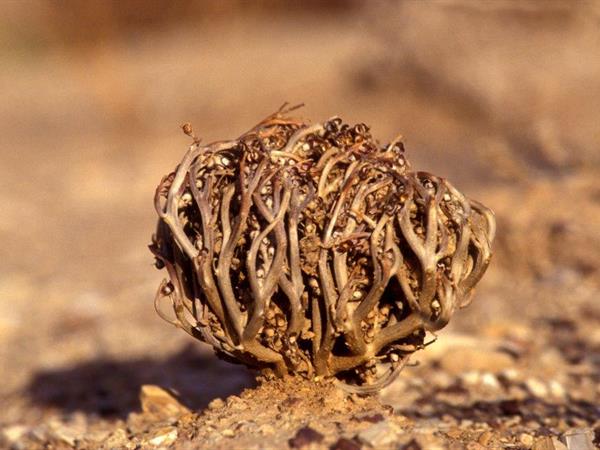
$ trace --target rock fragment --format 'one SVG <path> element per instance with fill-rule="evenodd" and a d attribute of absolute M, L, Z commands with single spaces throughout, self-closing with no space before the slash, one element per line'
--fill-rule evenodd
<path fill-rule="evenodd" d="M 342 437 L 335 442 L 335 443 L 330 446 L 329 450 L 361 450 L 361 445 L 355 440 Z"/>
<path fill-rule="evenodd" d="M 288 441 L 290 448 L 303 448 L 312 444 L 317 444 L 322 442 L 324 438 L 322 434 L 307 425 L 297 430 L 296 435 Z"/>
<path fill-rule="evenodd" d="M 502 387 L 501 386 L 498 380 L 494 374 L 487 372 L 482 374 L 481 378 L 481 382 L 482 386 L 492 390 L 498 390 Z"/>
<path fill-rule="evenodd" d="M 594 435 L 592 430 L 588 428 L 578 428 L 569 430 L 562 435 L 561 438 L 562 442 L 567 446 L 568 450 L 594 450 L 593 437 Z"/>
<path fill-rule="evenodd" d="M 567 447 L 557 439 L 546 436 L 547 437 L 541 437 L 536 439 L 533 445 L 532 450 L 567 450 Z"/>
<path fill-rule="evenodd" d="M 135 444 L 130 441 L 125 430 L 121 428 L 118 428 L 108 437 L 101 447 L 103 449 L 131 449 L 135 448 Z"/>
<path fill-rule="evenodd" d="M 67 444 L 69 446 L 74 447 L 79 440 L 83 439 L 86 431 L 84 428 L 76 426 L 69 426 L 57 420 L 51 420 L 48 424 L 48 436 L 52 439 L 59 442 Z"/>
<path fill-rule="evenodd" d="M 354 420 L 361 422 L 377 423 L 382 421 L 386 418 L 380 413 L 374 412 L 370 412 L 372 413 L 366 413 L 356 416 L 353 417 L 353 421 Z"/>
<path fill-rule="evenodd" d="M 550 392 L 552 396 L 558 399 L 564 399 L 566 395 L 566 391 L 561 383 L 555 380 L 552 380 L 549 384 L 549 386 Z"/>
<path fill-rule="evenodd" d="M 106 440 L 110 434 L 110 430 L 104 429 L 100 429 L 91 431 L 88 430 L 85 435 L 85 440 L 89 442 L 98 443 Z"/>
<path fill-rule="evenodd" d="M 553 447 L 552 439 L 549 437 L 542 437 L 535 440 L 533 445 L 532 450 L 554 450 L 554 445 Z"/>
<path fill-rule="evenodd" d="M 388 446 L 396 441 L 398 432 L 395 426 L 387 420 L 384 420 L 369 427 L 358 434 L 358 440 L 364 444 L 376 448 Z"/>
<path fill-rule="evenodd" d="M 4 445 L 8 448 L 15 448 L 19 447 L 18 442 L 25 436 L 28 431 L 28 427 L 21 425 L 13 425 L 3 428 L 0 432 L 0 444 Z"/>
<path fill-rule="evenodd" d="M 221 408 L 226 405 L 225 404 L 224 400 L 220 398 L 214 398 L 208 405 L 208 409 L 212 410 L 216 410 Z"/>
<path fill-rule="evenodd" d="M 140 401 L 142 410 L 144 413 L 154 415 L 163 418 L 176 418 L 186 414 L 190 413 L 190 410 L 179 402 L 173 395 L 161 387 L 154 385 L 145 385 L 141 387 L 140 396 Z"/>
<path fill-rule="evenodd" d="M 536 397 L 541 398 L 545 398 L 548 394 L 548 388 L 546 384 L 539 380 L 535 378 L 530 378 L 526 380 L 525 385 L 527 389 L 530 393 Z"/>
<path fill-rule="evenodd" d="M 158 447 L 167 447 L 171 445 L 176 440 L 178 436 L 178 430 L 174 427 L 163 427 L 153 432 L 150 437 L 146 439 L 147 444 Z"/>
<path fill-rule="evenodd" d="M 529 434 L 525 433 L 521 433 L 519 437 L 519 442 L 528 448 L 532 447 L 534 443 L 534 437 Z"/>
<path fill-rule="evenodd" d="M 231 437 L 235 436 L 235 431 L 229 428 L 225 428 L 221 433 L 223 436 L 227 437 Z"/>
<path fill-rule="evenodd" d="M 478 443 L 484 446 L 488 446 L 493 437 L 493 434 L 489 431 L 483 431 L 478 438 Z"/>
<path fill-rule="evenodd" d="M 420 444 L 418 443 L 416 439 L 411 439 L 408 443 L 404 444 L 401 448 L 403 450 L 422 450 L 422 448 Z"/>
<path fill-rule="evenodd" d="M 552 443 L 554 447 L 554 450 L 568 450 L 567 448 L 561 441 L 556 438 L 552 438 Z"/>
<path fill-rule="evenodd" d="M 479 372 L 477 371 L 468 371 L 461 374 L 460 378 L 463 384 L 467 386 L 473 386 L 478 385 L 481 381 L 481 376 Z"/>

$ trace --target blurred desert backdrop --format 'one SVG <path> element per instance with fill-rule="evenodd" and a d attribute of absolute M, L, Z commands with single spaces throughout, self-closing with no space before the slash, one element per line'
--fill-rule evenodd
<path fill-rule="evenodd" d="M 546 1 L 262 1 L 4 0 L 0 1 L 0 415 L 6 446 L 30 442 L 93 448 L 137 410 L 140 385 L 155 384 L 178 391 L 189 407 L 199 411 L 215 398 L 237 393 L 253 384 L 252 373 L 215 359 L 208 348 L 160 320 L 151 304 L 162 273 L 154 269 L 148 246 L 156 221 L 152 201 L 155 185 L 178 163 L 190 141 L 179 126 L 188 121 L 204 142 L 237 136 L 286 102 L 306 104 L 297 114 L 318 122 L 337 114 L 350 123 L 365 122 L 383 143 L 402 133 L 412 166 L 447 177 L 460 189 L 494 209 L 499 219 L 495 258 L 470 307 L 458 313 L 418 368 L 409 368 L 387 394 L 387 401 L 418 425 L 419 415 L 410 416 L 419 378 L 435 385 L 432 368 L 465 385 L 464 373 L 499 375 L 510 368 L 517 373 L 514 392 L 505 386 L 483 386 L 471 377 L 474 396 L 536 398 L 567 408 L 539 413 L 565 423 L 547 426 L 549 436 L 579 425 L 598 432 L 600 383 L 600 2 Z M 78 438 L 59 440 L 60 426 L 81 431 Z M 423 392 L 439 421 L 448 421 L 433 398 Z M 529 426 L 523 420 L 524 434 L 542 435 Z M 531 380 L 539 381 L 547 390 L 536 393 Z M 84 440 L 97 430 L 96 441 Z"/>

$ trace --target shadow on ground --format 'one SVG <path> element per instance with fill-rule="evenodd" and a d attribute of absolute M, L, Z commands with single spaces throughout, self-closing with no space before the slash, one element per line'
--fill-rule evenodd
<path fill-rule="evenodd" d="M 184 404 L 194 410 L 203 409 L 214 398 L 238 394 L 245 388 L 253 386 L 254 378 L 246 368 L 223 362 L 212 355 L 200 352 L 195 346 L 189 345 L 176 354 L 165 359 L 145 358 L 123 361 L 109 359 L 88 361 L 71 367 L 49 371 L 41 371 L 34 375 L 27 389 L 29 398 L 33 405 L 58 409 L 65 413 L 80 411 L 92 415 L 108 418 L 125 418 L 129 412 L 140 410 L 138 395 L 143 384 L 155 384 L 174 391 L 179 394 Z"/>

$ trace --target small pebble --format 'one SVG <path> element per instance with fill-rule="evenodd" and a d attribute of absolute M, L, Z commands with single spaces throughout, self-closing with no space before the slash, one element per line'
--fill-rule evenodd
<path fill-rule="evenodd" d="M 493 436 L 493 435 L 490 431 L 486 431 L 482 433 L 481 434 L 478 439 L 478 443 L 484 446 L 488 446 Z"/>
<path fill-rule="evenodd" d="M 272 426 L 268 424 L 264 424 L 260 426 L 258 430 L 262 435 L 271 435 L 275 433 L 275 428 Z"/>
<path fill-rule="evenodd" d="M 322 434 L 310 427 L 306 426 L 299 429 L 294 436 L 288 441 L 290 448 L 302 448 L 314 443 L 321 443 L 325 437 Z"/>
<path fill-rule="evenodd" d="M 164 427 L 154 432 L 152 436 L 147 441 L 148 444 L 155 446 L 170 446 L 176 440 L 178 436 L 178 430 L 174 427 Z"/>
<path fill-rule="evenodd" d="M 501 372 L 501 375 L 509 381 L 510 381 L 514 382 L 518 380 L 520 376 L 520 374 L 518 370 L 514 368 L 507 368 Z"/>
<path fill-rule="evenodd" d="M 361 449 L 361 445 L 353 439 L 348 439 L 343 437 L 339 439 L 336 442 L 330 446 L 330 450 L 359 450 Z"/>
<path fill-rule="evenodd" d="M 48 423 L 48 433 L 49 437 L 59 442 L 65 443 L 69 446 L 74 447 L 76 443 L 76 441 L 81 439 L 84 435 L 86 430 L 81 427 L 72 427 L 64 424 L 57 420 L 50 420 Z"/>
<path fill-rule="evenodd" d="M 224 407 L 225 403 L 221 398 L 215 398 L 215 399 L 211 401 L 208 405 L 208 409 L 212 410 L 216 410 L 221 408 Z"/>
<path fill-rule="evenodd" d="M 461 380 L 467 385 L 472 385 L 470 386 L 476 385 L 480 383 L 481 379 L 480 373 L 476 371 L 468 371 L 470 372 L 466 372 L 461 375 Z"/>
<path fill-rule="evenodd" d="M 380 422 L 384 420 L 384 416 L 380 413 L 368 413 L 360 415 L 354 417 L 353 419 L 360 422 L 361 421 L 365 422 L 376 423 Z"/>
<path fill-rule="evenodd" d="M 556 398 L 563 399 L 566 395 L 565 389 L 561 383 L 555 380 L 553 380 L 549 383 L 549 387 L 551 395 Z"/>
<path fill-rule="evenodd" d="M 481 384 L 486 387 L 491 389 L 496 390 L 500 389 L 500 384 L 498 380 L 494 374 L 487 372 L 489 373 L 484 373 L 481 377 Z"/>
<path fill-rule="evenodd" d="M 132 447 L 132 444 L 129 439 L 125 430 L 121 428 L 118 428 L 104 441 L 103 446 L 107 448 L 116 448 L 123 449 Z"/>
<path fill-rule="evenodd" d="M 525 446 L 529 448 L 530 447 L 534 444 L 534 440 L 533 436 L 530 435 L 525 433 L 521 433 L 519 437 L 519 442 L 523 444 Z"/>
<path fill-rule="evenodd" d="M 552 438 L 553 450 L 568 450 L 567 446 L 563 444 L 560 440 L 556 438 Z"/>
<path fill-rule="evenodd" d="M 392 444 L 396 439 L 397 432 L 394 426 L 389 421 L 385 420 L 374 425 L 362 431 L 358 435 L 358 441 L 375 448 L 380 448 Z"/>
<path fill-rule="evenodd" d="M 0 431 L 0 438 L 1 436 L 0 442 L 4 441 L 10 444 L 17 442 L 21 437 L 25 435 L 28 430 L 27 426 L 21 425 L 11 425 L 13 426 L 8 426 L 4 428 Z"/>
<path fill-rule="evenodd" d="M 462 435 L 463 431 L 461 429 L 457 428 L 453 428 L 446 433 L 450 438 L 455 439 L 459 439 Z"/>
<path fill-rule="evenodd" d="M 555 438 L 552 438 L 547 436 L 536 439 L 533 445 L 532 450 L 566 450 L 566 447 Z"/>
<path fill-rule="evenodd" d="M 176 418 L 188 413 L 190 413 L 190 410 L 179 402 L 175 397 L 175 396 L 166 390 L 156 385 L 143 385 L 140 390 L 140 395 L 139 395 L 142 411 L 147 414 L 150 414 L 165 418 Z"/>
<path fill-rule="evenodd" d="M 422 448 L 420 444 L 414 439 L 413 439 L 401 447 L 402 450 L 422 450 Z"/>
<path fill-rule="evenodd" d="M 536 397 L 541 398 L 545 398 L 548 394 L 548 388 L 546 384 L 535 378 L 529 378 L 525 383 L 526 388 L 530 393 Z"/>
<path fill-rule="evenodd" d="M 561 437 L 561 441 L 566 445 L 569 450 L 594 450 L 593 438 L 594 434 L 592 430 L 588 428 L 577 428 L 566 431 Z"/>

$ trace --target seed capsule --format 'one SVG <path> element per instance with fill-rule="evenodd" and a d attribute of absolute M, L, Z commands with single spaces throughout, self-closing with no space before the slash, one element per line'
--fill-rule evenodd
<path fill-rule="evenodd" d="M 170 294 L 174 291 L 173 285 L 170 283 L 166 283 L 161 290 L 161 293 L 165 296 L 169 295 Z"/>

